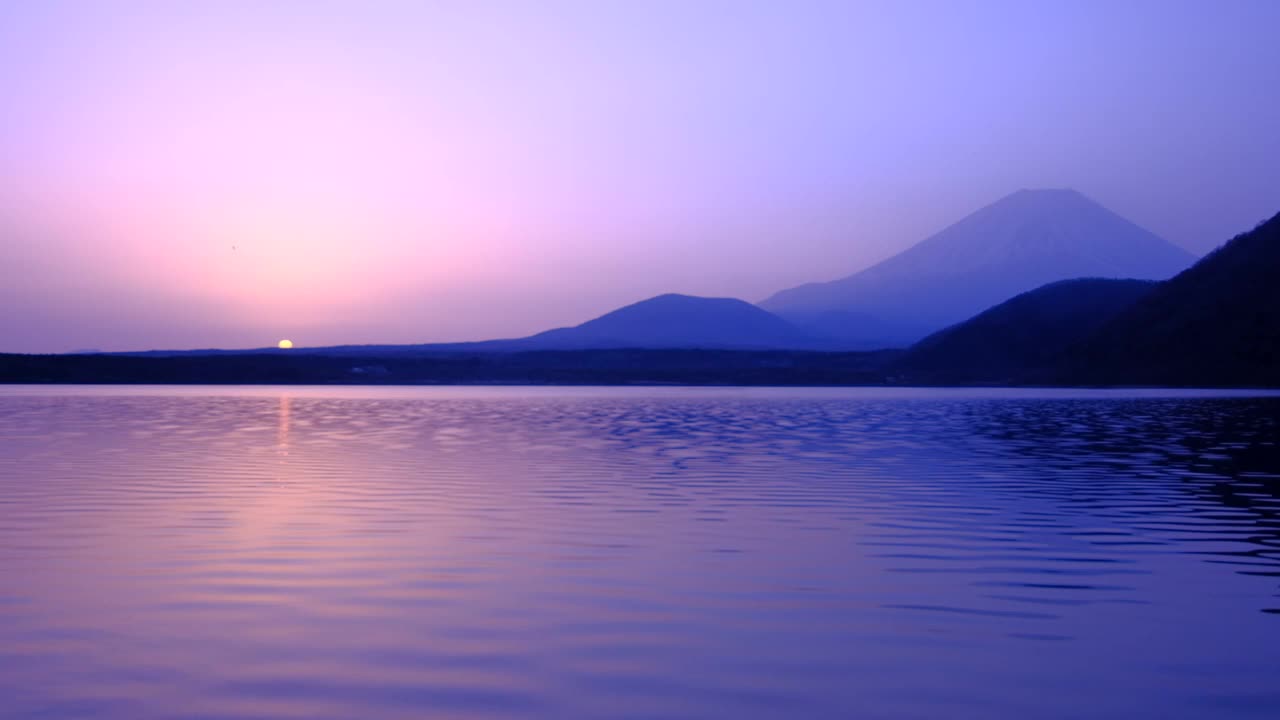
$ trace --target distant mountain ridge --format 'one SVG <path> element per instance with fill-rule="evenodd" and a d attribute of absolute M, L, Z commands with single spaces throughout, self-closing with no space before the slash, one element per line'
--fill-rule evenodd
<path fill-rule="evenodd" d="M 878 354 L 888 383 L 1203 384 L 1280 384 L 1277 336 L 1280 332 L 1280 217 L 1236 238 L 1170 281 L 1089 276 L 1059 279 L 1000 297 L 910 346 L 910 350 Z M 1139 267 L 1153 274 L 1176 268 L 1192 256 L 1071 191 L 1021 191 L 979 211 L 898 256 L 845 280 L 814 287 L 835 293 L 851 282 L 859 298 L 901 297 L 933 308 L 914 307 L 916 323 L 929 311 L 935 322 L 1000 289 L 1002 283 L 1023 283 L 1039 275 L 1075 274 L 1080 268 L 1105 267 L 1116 273 Z M 902 335 L 906 325 L 874 314 L 866 307 L 814 310 L 785 318 L 742 300 L 666 294 L 633 303 L 571 327 L 557 328 L 521 338 L 477 342 L 239 350 L 155 351 L 128 354 L 160 357 L 281 354 L 395 359 L 552 352 L 563 353 L 632 350 L 821 353 L 862 349 L 853 337 L 858 329 Z M 916 284 L 897 282 L 921 257 L 933 262 Z M 565 381 L 588 370 L 564 359 Z"/>
<path fill-rule="evenodd" d="M 781 291 L 759 305 L 815 334 L 840 338 L 855 347 L 907 345 L 1019 294 L 1054 281 L 1085 277 L 1163 280 L 1190 266 L 1195 256 L 1123 218 L 1074 190 L 1021 190 L 979 210 L 899 254 L 855 274 L 831 282 L 813 283 Z M 846 321 L 862 317 L 868 327 L 850 326 Z"/>

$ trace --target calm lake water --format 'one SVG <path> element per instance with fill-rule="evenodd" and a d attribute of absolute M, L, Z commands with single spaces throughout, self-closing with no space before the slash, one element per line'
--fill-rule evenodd
<path fill-rule="evenodd" d="M 283 388 L 0 387 L 0 716 L 7 718 L 1062 718 L 1278 718 L 1280 709 L 1280 398 L 1221 393 L 838 389 Z"/>

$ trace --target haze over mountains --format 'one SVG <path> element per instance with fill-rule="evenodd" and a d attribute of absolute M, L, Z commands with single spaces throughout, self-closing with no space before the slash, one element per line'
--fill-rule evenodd
<path fill-rule="evenodd" d="M 248 350 L 159 351 L 125 354 L 193 362 L 168 368 L 172 378 L 198 377 L 201 372 L 222 372 L 228 381 L 258 373 L 252 357 L 268 354 L 307 359 L 271 361 L 270 377 L 315 380 L 481 382 L 485 381 L 592 382 L 889 383 L 1280 385 L 1280 215 L 1231 241 L 1168 281 L 1150 279 L 1178 272 L 1192 256 L 1071 191 L 1021 191 L 983 209 L 895 257 L 847 279 L 781 292 L 767 304 L 783 307 L 792 320 L 741 300 L 668 294 L 633 303 L 580 324 L 521 338 L 470 343 Z M 148 371 L 121 358 L 106 366 L 84 354 L 74 361 L 7 360 L 12 375 L 30 380 L 92 377 L 100 370 L 117 379 L 144 377 Z M 857 334 L 888 330 L 898 333 L 879 353 L 849 352 Z M 964 313 L 963 318 L 900 351 L 910 333 Z M 833 332 L 814 323 L 814 318 L 840 323 Z M 1051 281 L 1030 289 L 1007 291 L 1047 277 Z"/>
<path fill-rule="evenodd" d="M 286 382 L 644 384 L 997 384 L 1239 386 L 1280 386 L 1280 223 L 1279 215 L 1229 242 L 1172 279 L 1161 282 L 1126 279 L 1086 278 L 1055 282 L 1006 300 L 903 351 L 831 352 L 788 323 L 743 301 L 666 295 L 634 304 L 571 328 L 560 328 L 523 339 L 447 345 L 350 346 L 293 350 L 190 351 L 97 355 L 0 355 L 0 382 Z"/>
<path fill-rule="evenodd" d="M 898 255 L 853 276 L 830 283 L 812 284 L 778 293 L 759 307 L 737 299 L 666 294 L 635 303 L 573 327 L 553 329 L 525 338 L 421 347 L 436 350 L 506 351 L 623 348 L 777 349 L 866 350 L 907 346 L 927 334 L 970 317 L 998 303 L 1052 281 L 1084 277 L 1158 279 L 1169 277 L 1191 264 L 1195 257 L 1071 190 L 1022 190 L 997 201 Z"/>
<path fill-rule="evenodd" d="M 1000 199 L 891 258 L 845 278 L 783 290 L 759 304 L 814 334 L 837 339 L 848 347 L 902 347 L 1012 297 L 1053 281 L 1085 277 L 1163 280 L 1188 267 L 1196 258 L 1190 253 L 1137 226 L 1074 190 L 1022 190 Z"/>
<path fill-rule="evenodd" d="M 607 348 L 612 347 L 750 349 L 776 348 L 841 350 L 904 347 L 928 334 L 971 317 L 1017 295 L 1055 281 L 1082 278 L 1161 280 L 1172 276 L 1195 262 L 1192 254 L 1131 223 L 1074 190 L 1022 190 L 997 201 L 888 260 L 842 280 L 808 285 L 780 292 L 757 307 L 740 300 L 664 295 L 630 305 L 575 327 L 552 330 L 526 338 L 482 344 L 493 350 Z"/>

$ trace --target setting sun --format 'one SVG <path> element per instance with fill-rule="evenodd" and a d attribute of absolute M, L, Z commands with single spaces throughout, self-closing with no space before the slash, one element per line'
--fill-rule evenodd
<path fill-rule="evenodd" d="M 278 348 L 283 349 L 292 349 L 293 345 L 292 341 L 288 339 L 281 339 L 278 344 Z"/>

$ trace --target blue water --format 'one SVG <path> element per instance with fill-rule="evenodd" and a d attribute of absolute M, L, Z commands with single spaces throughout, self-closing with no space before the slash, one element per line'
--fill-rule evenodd
<path fill-rule="evenodd" d="M 1280 400 L 1249 393 L 831 389 L 283 388 L 10 387 L 0 387 L 0 718 L 66 718 L 1268 718 L 1280 717 Z"/>

